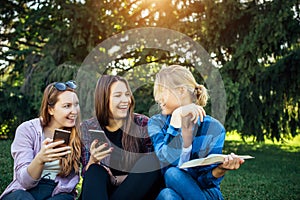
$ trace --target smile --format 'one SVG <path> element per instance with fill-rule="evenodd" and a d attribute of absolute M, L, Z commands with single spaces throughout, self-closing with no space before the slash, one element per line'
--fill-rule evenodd
<path fill-rule="evenodd" d="M 119 109 L 128 109 L 130 107 L 127 105 L 122 105 L 117 107 Z"/>
<path fill-rule="evenodd" d="M 72 116 L 66 117 L 71 120 L 74 120 L 78 117 L 76 116 L 72 115 L 74 116 Z"/>

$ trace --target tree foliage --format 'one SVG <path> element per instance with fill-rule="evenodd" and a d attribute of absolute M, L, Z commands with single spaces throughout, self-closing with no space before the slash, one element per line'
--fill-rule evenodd
<path fill-rule="evenodd" d="M 1 63 L 0 72 L 1 79 L 0 84 L 0 122 L 2 135 L 13 131 L 18 124 L 27 119 L 38 116 L 40 102 L 43 89 L 50 82 L 74 79 L 81 64 L 94 47 L 109 38 L 135 28 L 150 27 L 157 27 L 170 29 L 184 34 L 202 46 L 221 67 L 220 70 L 226 91 L 227 113 L 225 127 L 229 130 L 239 130 L 244 137 L 252 136 L 259 141 L 263 141 L 265 137 L 280 140 L 299 133 L 299 97 L 298 93 L 299 61 L 299 35 L 300 31 L 299 0 L 291 0 L 287 1 L 279 0 L 250 0 L 246 1 L 234 0 L 204 0 L 200 1 L 190 0 L 164 0 L 160 1 L 148 0 L 134 0 L 130 1 L 114 0 L 101 1 L 97 0 L 78 1 L 74 0 L 63 1 L 59 0 L 47 1 L 7 0 L 0 8 L 0 21 L 1 25 L 0 36 L 0 59 Z M 139 47 L 120 56 L 114 62 L 109 64 L 105 73 L 119 73 L 130 80 L 137 79 L 145 83 L 134 92 L 136 100 L 136 111 L 149 115 L 155 110 L 151 81 L 155 73 L 147 76 L 148 71 L 140 67 L 146 64 L 154 64 L 153 72 L 157 71 L 159 64 L 180 63 L 193 68 L 192 61 L 165 50 Z M 205 82 L 205 78 L 195 71 L 195 77 L 201 82 Z M 124 64 L 125 59 L 132 61 L 130 65 Z M 139 73 L 128 73 L 134 71 Z M 136 77 L 131 74 L 140 75 Z"/>

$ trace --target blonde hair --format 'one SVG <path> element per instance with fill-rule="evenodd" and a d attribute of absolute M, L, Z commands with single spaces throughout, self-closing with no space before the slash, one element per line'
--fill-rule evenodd
<path fill-rule="evenodd" d="M 163 87 L 171 89 L 173 89 L 181 87 L 185 87 L 191 94 L 195 100 L 195 103 L 201 106 L 205 106 L 207 103 L 209 97 L 207 91 L 207 90 L 204 85 L 201 85 L 197 83 L 191 71 L 184 67 L 180 65 L 169 65 L 171 66 L 163 67 L 156 75 L 156 77 L 154 85 L 154 96 L 156 100 L 159 95 L 164 95 L 160 93 L 162 92 Z"/>

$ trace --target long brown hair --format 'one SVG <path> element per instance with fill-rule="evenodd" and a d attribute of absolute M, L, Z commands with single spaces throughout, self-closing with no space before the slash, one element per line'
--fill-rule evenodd
<path fill-rule="evenodd" d="M 67 177 L 74 169 L 75 173 L 79 173 L 80 165 L 81 144 L 80 127 L 80 114 L 76 119 L 75 126 L 71 128 L 64 128 L 71 131 L 70 139 L 71 153 L 66 156 L 66 157 L 61 159 L 60 163 L 61 169 L 59 174 L 58 175 L 62 177 Z M 49 106 L 50 107 L 54 107 L 58 100 L 58 96 L 62 93 L 66 91 L 70 91 L 75 93 L 76 94 L 77 94 L 75 90 L 68 87 L 67 86 L 66 90 L 62 91 L 57 90 L 54 86 L 55 83 L 51 83 L 45 88 L 41 105 L 40 109 L 40 113 L 41 123 L 44 129 L 50 122 L 51 120 L 51 116 L 48 111 Z"/>
<path fill-rule="evenodd" d="M 133 112 L 134 114 L 134 109 L 135 103 L 133 95 L 127 80 L 120 76 L 114 75 L 103 75 L 98 81 L 95 90 L 94 103 L 95 101 L 95 111 L 96 117 L 99 123 L 102 128 L 109 125 L 110 110 L 109 109 L 110 93 L 111 85 L 116 82 L 120 81 L 124 83 L 130 93 L 131 103 L 127 117 L 124 122 L 123 129 L 122 144 L 125 151 L 130 152 L 139 153 L 140 149 L 140 131 L 139 127 L 135 124 L 133 119 L 134 117 Z M 134 156 L 127 153 L 124 159 L 128 162 L 125 162 L 128 167 L 132 164 L 135 160 Z"/>

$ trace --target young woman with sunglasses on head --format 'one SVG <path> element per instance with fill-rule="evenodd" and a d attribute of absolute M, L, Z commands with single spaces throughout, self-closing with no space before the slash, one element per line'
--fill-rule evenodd
<path fill-rule="evenodd" d="M 82 138 L 84 146 L 82 147 L 83 175 L 82 191 L 81 196 L 83 200 L 90 200 L 99 199 L 103 200 L 110 199 L 120 200 L 125 199 L 137 200 L 142 199 L 154 199 L 158 192 L 159 186 L 157 183 L 160 176 L 160 170 L 158 161 L 153 150 L 152 144 L 147 132 L 147 126 L 148 117 L 140 114 L 133 113 L 134 109 L 134 99 L 128 83 L 125 79 L 119 76 L 103 75 L 98 81 L 95 90 L 95 112 L 96 116 L 83 122 L 81 126 Z M 98 146 L 95 145 L 100 141 L 94 140 L 91 134 L 90 129 L 103 131 L 108 142 Z M 112 144 L 108 149 L 108 143 Z"/>
<path fill-rule="evenodd" d="M 69 81 L 65 83 L 58 82 L 49 84 L 44 91 L 40 112 L 40 117 L 24 122 L 17 128 L 14 140 L 11 147 L 11 152 L 14 159 L 14 175 L 13 180 L 3 193 L 0 198 L 4 200 L 39 200 L 46 199 L 50 200 L 75 199 L 76 193 L 75 187 L 79 181 L 80 155 L 81 148 L 79 116 L 80 112 L 78 97 L 75 90 L 76 86 L 74 81 Z M 70 141 L 68 145 L 64 147 L 57 147 L 65 142 L 63 141 L 53 142 L 53 138 L 55 129 L 65 129 L 70 131 Z"/>
<path fill-rule="evenodd" d="M 223 177 L 228 170 L 233 170 L 238 169 L 245 160 L 239 158 L 234 154 L 228 154 L 223 163 L 184 169 L 180 169 L 181 164 L 192 159 L 202 158 L 212 154 L 221 154 L 223 148 L 225 137 L 225 130 L 222 124 L 211 116 L 206 115 L 202 106 L 206 105 L 208 97 L 206 89 L 203 85 L 198 85 L 192 74 L 187 68 L 177 65 L 172 65 L 161 69 L 157 74 L 154 85 L 154 96 L 161 108 L 161 114 L 155 115 L 150 118 L 148 125 L 148 131 L 153 143 L 155 151 L 162 164 L 166 188 L 161 191 L 156 200 L 165 199 L 179 200 L 184 199 L 192 200 L 205 199 L 215 200 L 223 199 L 220 189 L 220 184 Z"/>

